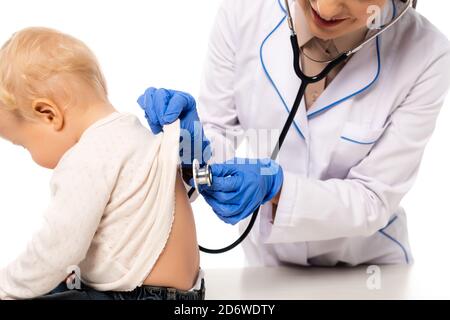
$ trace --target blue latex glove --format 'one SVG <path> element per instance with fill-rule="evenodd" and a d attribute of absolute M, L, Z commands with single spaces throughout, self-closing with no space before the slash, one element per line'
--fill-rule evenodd
<path fill-rule="evenodd" d="M 283 183 L 283 172 L 281 167 L 276 162 L 269 159 L 258 160 L 254 159 L 240 159 L 236 158 L 223 164 L 212 164 L 211 168 L 213 176 L 213 182 L 211 186 L 203 185 L 199 187 L 199 191 L 220 219 L 225 222 L 233 225 L 249 216 L 261 205 L 269 201 L 279 193 Z"/>
<path fill-rule="evenodd" d="M 180 155 L 182 164 L 191 164 L 194 158 L 199 160 L 202 165 L 210 159 L 210 142 L 205 136 L 196 108 L 196 103 L 194 98 L 187 93 L 173 90 L 157 89 L 152 87 L 147 89 L 143 95 L 139 97 L 138 103 L 145 112 L 146 119 L 153 133 L 157 134 L 163 131 L 163 126 L 174 122 L 180 118 L 181 139 L 180 144 Z"/>

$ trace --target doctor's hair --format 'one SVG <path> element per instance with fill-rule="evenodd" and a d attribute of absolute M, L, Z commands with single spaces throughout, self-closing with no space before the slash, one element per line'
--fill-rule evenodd
<path fill-rule="evenodd" d="M 94 94 L 100 98 L 107 99 L 107 86 L 98 62 L 92 51 L 81 41 L 71 36 L 52 29 L 40 27 L 30 27 L 17 32 L 0 48 L 0 107 L 7 109 L 23 117 L 32 118 L 32 102 L 36 99 L 50 99 L 54 101 L 61 100 L 68 106 L 77 100 L 77 88 L 81 85 L 93 90 Z"/>

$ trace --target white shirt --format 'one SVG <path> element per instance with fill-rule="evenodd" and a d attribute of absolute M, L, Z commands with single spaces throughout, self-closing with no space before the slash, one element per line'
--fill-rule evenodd
<path fill-rule="evenodd" d="M 114 113 L 90 126 L 78 141 L 62 158 L 55 169 L 51 181 L 51 201 L 45 214 L 42 228 L 34 235 L 25 252 L 0 272 L 0 299 L 30 298 L 45 294 L 56 287 L 72 270 L 73 266 L 79 266 L 83 282 L 97 290 L 130 291 L 141 285 L 152 269 L 164 247 L 170 232 L 174 214 L 174 191 L 178 161 L 179 122 L 166 127 L 164 133 L 154 136 L 148 129 L 144 128 L 135 116 Z"/>
<path fill-rule="evenodd" d="M 371 41 L 352 57 L 308 111 L 303 102 L 277 159 L 283 169 L 284 181 L 275 221 L 272 221 L 272 205 L 264 205 L 252 231 L 243 246 L 250 265 L 275 265 L 285 263 L 332 266 L 341 263 L 352 265 L 367 263 L 379 264 L 411 262 L 406 215 L 400 204 L 402 199 L 415 182 L 425 147 L 431 136 L 450 83 L 450 42 L 427 20 L 412 8 L 403 18 L 376 41 Z M 284 1 L 274 0 L 225 0 L 220 10 L 212 33 L 198 105 L 206 136 L 211 140 L 214 161 L 221 161 L 233 157 L 237 145 L 247 133 L 248 150 L 245 156 L 253 158 L 269 158 L 297 94 L 300 82 L 294 71 L 289 29 L 285 19 Z M 383 23 L 391 21 L 393 4 L 399 13 L 402 1 L 392 0 L 383 9 Z M 241 231 L 249 224 L 247 220 L 241 223 Z M 253 130 L 261 136 L 257 140 Z"/>

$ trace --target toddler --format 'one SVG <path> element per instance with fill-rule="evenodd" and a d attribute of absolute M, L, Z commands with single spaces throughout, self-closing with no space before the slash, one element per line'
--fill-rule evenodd
<path fill-rule="evenodd" d="M 42 226 L 33 236 L 25 251 L 5 268 L 0 270 L 0 299 L 24 299 L 28 298 L 51 299 L 204 299 L 204 285 L 199 266 L 199 255 L 193 215 L 179 172 L 179 122 L 165 127 L 164 132 L 155 136 L 132 115 L 118 113 L 108 100 L 106 84 L 96 58 L 84 43 L 68 35 L 47 28 L 29 28 L 16 33 L 0 50 L 0 136 L 28 150 L 36 163 L 46 168 L 54 169 L 51 184 L 51 201 L 45 213 Z M 80 285 L 66 285 L 65 280 L 72 272 L 81 279 Z"/>

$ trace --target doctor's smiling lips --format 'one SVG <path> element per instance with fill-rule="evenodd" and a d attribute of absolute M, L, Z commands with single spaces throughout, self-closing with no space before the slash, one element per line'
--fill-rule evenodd
<path fill-rule="evenodd" d="M 367 1 L 339 1 L 317 0 L 297 0 L 305 13 L 305 16 L 311 31 L 317 37 L 325 40 L 334 39 L 362 28 L 367 25 L 367 21 L 371 19 L 371 15 L 369 11 L 369 6 Z M 370 2 L 371 6 L 383 7 L 388 0 L 374 0 Z"/>

